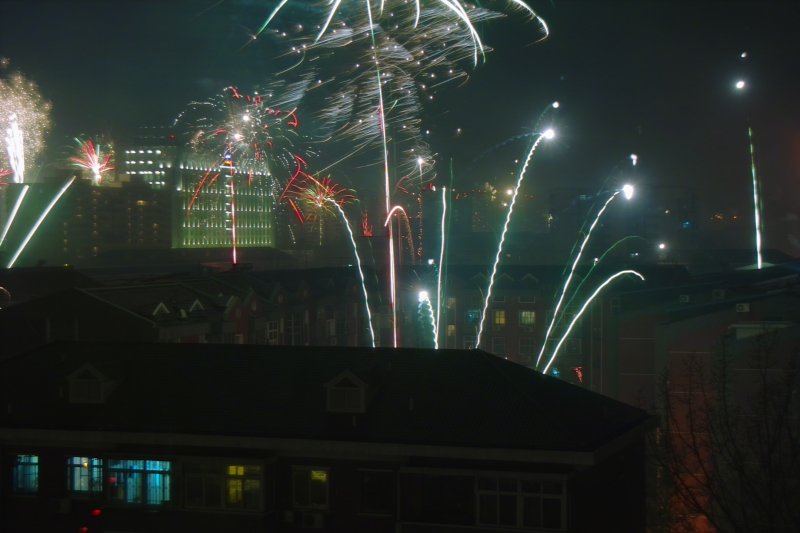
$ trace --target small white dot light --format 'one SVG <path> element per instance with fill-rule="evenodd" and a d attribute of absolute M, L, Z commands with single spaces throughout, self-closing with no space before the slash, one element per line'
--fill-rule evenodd
<path fill-rule="evenodd" d="M 552 103 L 552 107 L 556 109 L 558 109 L 560 107 L 560 103 L 557 101 L 556 101 Z"/>
<path fill-rule="evenodd" d="M 735 84 L 735 88 L 738 90 L 743 90 L 746 86 L 746 82 L 743 80 L 738 80 Z"/>
<path fill-rule="evenodd" d="M 662 242 L 658 244 L 658 249 L 661 250 L 665 250 L 667 246 L 666 247 L 666 243 Z"/>

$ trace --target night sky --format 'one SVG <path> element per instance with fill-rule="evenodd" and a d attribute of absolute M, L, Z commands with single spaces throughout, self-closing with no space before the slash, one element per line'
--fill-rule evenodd
<path fill-rule="evenodd" d="M 432 130 L 431 147 L 439 153 L 440 175 L 445 173 L 444 162 L 452 156 L 457 174 L 480 173 L 464 180 L 479 181 L 486 175 L 505 176 L 514 168 L 511 156 L 471 163 L 477 153 L 527 131 L 542 109 L 554 99 L 563 104 L 555 122 L 560 137 L 537 160 L 536 182 L 542 186 L 600 184 L 631 151 L 641 156 L 637 180 L 658 186 L 693 187 L 702 206 L 699 214 L 738 206 L 744 211 L 751 200 L 745 126 L 748 115 L 756 133 L 759 167 L 764 185 L 768 245 L 799 253 L 791 244 L 795 237 L 800 175 L 800 113 L 796 26 L 800 9 L 796 2 L 684 2 L 531 0 L 530 4 L 549 22 L 551 38 L 538 44 L 536 26 L 516 14 L 480 28 L 485 42 L 495 49 L 465 87 L 447 87 L 426 110 L 426 125 Z M 226 85 L 251 86 L 268 80 L 280 50 L 263 41 L 241 48 L 275 3 L 268 0 L 140 0 L 4 1 L 0 5 L 0 56 L 9 57 L 15 67 L 36 81 L 53 106 L 54 130 L 49 140 L 52 153 L 80 133 L 106 133 L 123 140 L 141 124 L 168 124 L 189 100 L 206 98 Z M 746 95 L 735 94 L 731 84 L 741 76 L 751 85 Z M 749 56 L 745 62 L 738 55 L 745 50 Z"/>

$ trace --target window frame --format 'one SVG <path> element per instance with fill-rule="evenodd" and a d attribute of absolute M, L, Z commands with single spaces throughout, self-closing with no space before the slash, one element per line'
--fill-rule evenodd
<path fill-rule="evenodd" d="M 476 472 L 475 479 L 475 518 L 477 526 L 490 526 L 511 529 L 534 529 L 538 531 L 565 531 L 567 519 L 566 512 L 566 480 L 561 478 L 528 476 L 515 476 L 504 473 L 484 472 Z M 500 523 L 500 496 L 515 496 L 515 524 Z M 544 500 L 559 500 L 559 523 L 557 527 L 544 526 Z M 481 514 L 481 497 L 496 495 L 496 522 L 483 522 Z M 525 508 L 526 498 L 539 498 L 539 513 L 540 521 L 539 525 L 525 525 Z M 545 483 L 554 483 L 560 485 L 559 493 L 544 491 Z M 496 484 L 494 489 L 481 488 L 481 480 L 494 480 Z M 501 489 L 501 481 L 513 481 L 516 486 L 515 490 Z M 524 489 L 524 482 L 539 484 L 539 490 L 535 492 Z"/>
<path fill-rule="evenodd" d="M 321 466 L 297 465 L 291 465 L 291 503 L 293 509 L 302 510 L 307 510 L 326 511 L 330 510 L 330 476 L 331 472 L 329 467 Z M 311 487 L 312 477 L 314 472 L 325 472 L 325 504 L 317 504 L 312 502 L 312 485 Z M 306 485 L 306 494 L 308 503 L 304 504 L 297 501 L 296 494 L 296 475 L 301 472 L 307 472 Z"/>
<path fill-rule="evenodd" d="M 39 491 L 39 471 L 40 459 L 39 455 L 33 454 L 14 454 L 14 462 L 12 468 L 12 481 L 11 492 L 16 495 L 37 495 Z M 32 484 L 25 482 L 27 480 L 33 480 Z M 27 461 L 22 459 L 27 457 Z"/>
<path fill-rule="evenodd" d="M 102 457 L 84 456 L 77 455 L 67 457 L 65 466 L 66 474 L 66 489 L 69 494 L 73 496 L 100 496 L 104 494 L 105 485 L 104 481 L 105 477 L 105 462 Z M 89 486 L 85 489 L 77 488 L 73 482 L 78 478 L 80 485 L 84 478 Z M 85 470 L 89 474 L 81 475 Z M 73 462 L 77 458 L 79 462 Z"/>
<path fill-rule="evenodd" d="M 106 471 L 106 480 L 115 479 L 114 485 L 106 482 L 105 493 L 109 504 L 124 506 L 160 507 L 174 504 L 173 493 L 173 483 L 176 477 L 175 472 L 175 461 L 155 458 L 132 458 L 108 457 Z M 113 491 L 122 485 L 116 481 L 119 473 L 131 478 L 138 477 L 138 500 L 128 500 L 127 486 L 125 486 L 123 496 L 119 498 Z M 149 481 L 159 475 L 166 479 L 165 488 L 160 491 L 166 490 L 167 497 L 151 502 L 151 489 Z M 140 462 L 142 466 L 138 469 L 130 466 L 122 467 L 112 466 L 112 462 L 128 464 Z M 149 463 L 164 463 L 168 466 L 166 470 L 150 468 Z"/>

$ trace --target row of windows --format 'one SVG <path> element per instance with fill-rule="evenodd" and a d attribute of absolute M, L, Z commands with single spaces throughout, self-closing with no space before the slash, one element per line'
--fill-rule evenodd
<path fill-rule="evenodd" d="M 406 474 L 401 485 L 405 487 L 402 514 L 411 519 L 436 522 L 450 522 L 453 517 L 482 525 L 530 528 L 561 529 L 565 526 L 565 487 L 563 481 L 491 476 Z M 74 494 L 101 495 L 105 491 L 111 501 L 129 504 L 161 505 L 170 502 L 173 496 L 174 464 L 170 461 L 139 459 L 108 459 L 74 456 L 66 459 L 67 489 Z M 185 484 L 185 504 L 186 508 L 259 511 L 263 506 L 263 467 L 253 464 L 225 464 L 188 461 L 182 464 Z M 294 508 L 328 510 L 330 471 L 324 467 L 293 466 L 291 478 L 292 501 Z M 395 475 L 391 470 L 360 469 L 360 513 L 392 514 L 397 506 Z M 15 493 L 30 494 L 38 493 L 39 457 L 35 455 L 17 455 L 13 469 L 12 488 Z"/>
<path fill-rule="evenodd" d="M 518 302 L 521 303 L 531 304 L 536 303 L 536 298 L 532 295 L 519 295 L 518 298 Z M 503 294 L 493 294 L 491 299 L 493 303 L 503 303 L 507 302 L 507 297 Z M 449 309 L 455 309 L 458 300 L 454 297 L 448 297 L 446 303 L 446 307 Z M 475 300 L 473 297 L 470 301 L 474 304 Z"/>
<path fill-rule="evenodd" d="M 173 462 L 147 459 L 107 459 L 85 456 L 73 456 L 66 459 L 66 484 L 68 492 L 75 495 L 106 496 L 112 502 L 136 505 L 158 506 L 172 501 L 175 475 Z M 225 464 L 189 461 L 182 464 L 185 492 L 184 497 L 185 507 L 192 508 L 256 511 L 262 509 L 263 493 L 263 468 L 258 464 Z M 292 473 L 292 490 L 294 507 L 301 508 L 328 509 L 328 469 L 294 466 Z M 39 490 L 39 457 L 35 455 L 16 455 L 12 471 L 12 492 L 19 494 L 36 494 Z"/>
<path fill-rule="evenodd" d="M 509 324 L 507 311 L 503 309 L 495 309 L 491 311 L 491 323 L 495 330 L 502 330 L 505 326 Z M 517 315 L 519 327 L 532 329 L 535 325 L 536 319 L 535 311 L 531 310 L 520 310 Z M 479 309 L 470 309 L 465 312 L 465 323 L 476 325 L 480 322 L 481 312 Z"/>

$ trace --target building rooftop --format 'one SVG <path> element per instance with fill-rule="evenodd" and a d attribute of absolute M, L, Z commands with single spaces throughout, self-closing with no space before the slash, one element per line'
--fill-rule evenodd
<path fill-rule="evenodd" d="M 397 349 L 285 347 L 182 344 L 60 343 L 44 346 L 0 363 L 3 408 L 0 424 L 7 428 L 193 434 L 450 446 L 479 448 L 593 452 L 629 432 L 640 428 L 649 420 L 646 412 L 479 351 Z M 326 408 L 326 387 L 345 375 L 349 382 L 364 383 L 365 409 L 359 413 L 335 413 Z M 102 382 L 103 404 L 70 403 L 68 392 L 71 378 L 86 369 Z"/>

